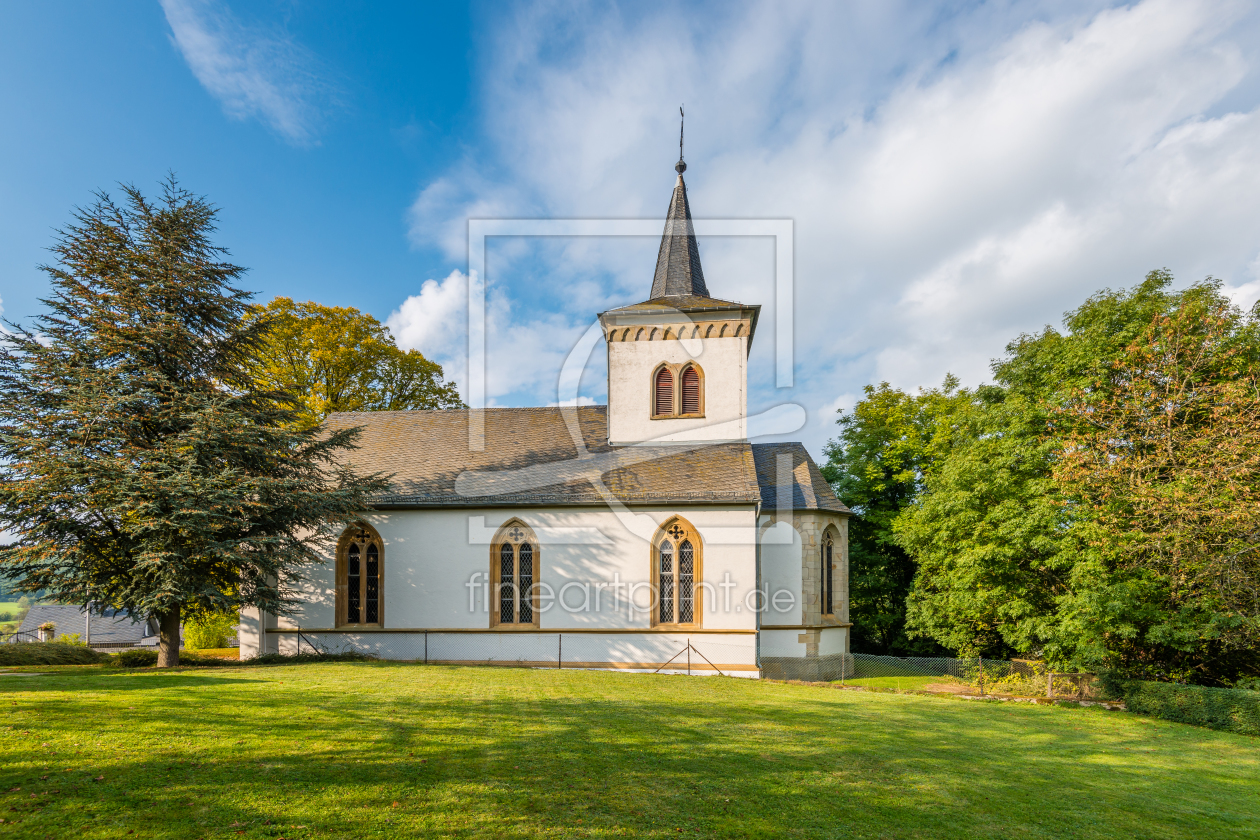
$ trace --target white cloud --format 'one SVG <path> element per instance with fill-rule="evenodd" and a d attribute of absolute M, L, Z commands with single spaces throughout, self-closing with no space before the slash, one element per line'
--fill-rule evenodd
<path fill-rule="evenodd" d="M 548 403 L 548 407 L 567 406 L 587 406 L 596 404 L 595 400 L 587 396 L 580 396 L 575 399 L 568 399 L 561 401 Z"/>
<path fill-rule="evenodd" d="M 714 295 L 765 304 L 752 360 L 753 404 L 795 399 L 810 408 L 811 423 L 800 433 L 815 452 L 833 432 L 834 409 L 868 382 L 887 380 L 900 387 L 937 386 L 949 370 L 973 386 L 988 376 L 988 364 L 1018 334 L 1054 322 L 1100 287 L 1133 286 L 1152 268 L 1169 267 L 1184 284 L 1214 274 L 1244 307 L 1260 296 L 1260 108 L 1260 25 L 1247 4 L 1149 0 L 1114 8 L 1094 2 L 985 4 L 959 12 L 890 3 L 872 7 L 763 3 L 643 12 L 568 5 L 531 7 L 505 22 L 487 54 L 485 120 L 492 150 L 477 154 L 487 168 L 455 167 L 421 193 L 411 220 L 447 224 L 446 251 L 462 258 L 465 215 L 662 216 L 673 180 L 677 99 L 688 102 L 688 174 L 693 211 L 697 216 L 793 218 L 796 225 L 794 308 L 797 388 L 773 389 L 773 295 L 765 253 L 728 240 L 701 241 L 707 281 Z M 576 287 L 599 267 L 608 275 L 605 294 L 645 297 L 653 268 L 650 255 L 628 265 L 625 254 L 593 242 L 566 249 L 546 280 Z M 557 303 L 556 323 L 578 324 L 596 295 L 585 293 Z M 516 300 L 530 302 L 531 290 L 510 263 L 497 271 Z M 537 369 L 552 363 L 552 354 L 529 360 Z"/>
<path fill-rule="evenodd" d="M 462 351 L 457 349 L 466 343 L 467 275 L 457 270 L 441 281 L 429 279 L 422 284 L 420 293 L 409 297 L 385 321 L 397 343 L 406 349 L 416 349 L 428 357 L 436 360 L 453 358 Z"/>
<path fill-rule="evenodd" d="M 548 313 L 533 317 L 521 317 L 517 307 L 499 291 L 493 289 L 486 296 L 485 348 L 487 403 L 492 405 L 509 394 L 517 399 L 549 395 L 555 400 L 560 366 L 586 326 L 568 320 L 560 314 Z M 417 350 L 443 366 L 446 378 L 455 380 L 465 398 L 468 375 L 467 275 L 455 270 L 442 281 L 430 279 L 423 283 L 419 294 L 408 297 L 385 321 L 400 347 Z"/>
<path fill-rule="evenodd" d="M 225 112 L 234 119 L 257 117 L 293 145 L 307 145 L 314 142 L 320 115 L 318 101 L 330 95 L 330 86 L 312 69 L 315 63 L 311 54 L 282 32 L 268 32 L 242 25 L 223 4 L 214 0 L 160 0 L 172 33 L 172 40 L 198 80 L 210 94 L 220 101 Z"/>

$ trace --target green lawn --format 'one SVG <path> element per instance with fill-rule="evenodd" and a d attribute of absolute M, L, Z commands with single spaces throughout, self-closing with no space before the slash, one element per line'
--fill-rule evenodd
<path fill-rule="evenodd" d="M 835 683 L 841 685 L 888 689 L 894 689 L 900 691 L 912 691 L 923 690 L 929 685 L 951 684 L 960 682 L 950 677 L 934 676 L 888 676 L 886 677 L 872 677 L 849 679 Z"/>
<path fill-rule="evenodd" d="M 90 667 L 30 669 L 44 676 L 0 676 L 0 818 L 0 836 L 20 838 L 596 837 L 836 838 L 841 837 L 1089 838 L 1260 837 L 1260 741 L 1092 708 L 1006 704 L 717 678 L 356 663 L 127 673 Z"/>

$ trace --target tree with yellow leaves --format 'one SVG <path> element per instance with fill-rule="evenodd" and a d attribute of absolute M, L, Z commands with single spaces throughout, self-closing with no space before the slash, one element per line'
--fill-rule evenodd
<path fill-rule="evenodd" d="M 454 382 L 444 382 L 442 368 L 415 350 L 402 351 L 386 327 L 371 315 L 350 307 L 333 307 L 279 296 L 265 306 L 252 308 L 249 319 L 269 323 L 268 337 L 254 357 L 249 370 L 261 389 L 289 392 L 299 399 L 298 414 L 304 424 L 316 425 L 332 412 L 463 408 Z"/>

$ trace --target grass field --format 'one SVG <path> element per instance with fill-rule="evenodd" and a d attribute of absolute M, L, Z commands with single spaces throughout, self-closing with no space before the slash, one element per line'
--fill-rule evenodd
<path fill-rule="evenodd" d="M 891 676 L 887 677 L 872 677 L 849 679 L 843 681 L 843 685 L 850 686 L 873 688 L 892 689 L 899 691 L 914 691 L 923 690 L 930 685 L 957 683 L 959 681 L 949 677 L 935 676 Z"/>
<path fill-rule="evenodd" d="M 767 683 L 738 679 L 368 663 L 123 672 L 91 667 L 29 669 L 45 675 L 0 676 L 0 835 L 10 838 L 310 838 L 443 837 L 988 838 L 1255 837 L 1260 835 L 1260 741 L 1092 708 L 1007 704 Z"/>

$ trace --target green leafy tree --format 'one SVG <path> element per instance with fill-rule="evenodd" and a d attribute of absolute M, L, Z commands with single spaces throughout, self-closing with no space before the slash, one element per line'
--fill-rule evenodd
<path fill-rule="evenodd" d="M 1047 650 L 1058 597 L 1064 595 L 1079 548 L 1049 469 L 1058 444 L 1045 436 L 1044 412 L 1006 389 L 986 385 L 978 389 L 975 402 L 956 413 L 952 445 L 925 480 L 924 493 L 893 522 L 893 538 L 918 564 L 918 574 L 907 600 L 907 629 L 912 635 L 930 638 L 966 656 L 1006 657 L 1014 653 L 1058 654 Z"/>
<path fill-rule="evenodd" d="M 918 497 L 930 469 L 948 446 L 952 416 L 971 399 L 968 392 L 958 390 L 958 379 L 949 375 L 941 388 L 909 394 L 893 388 L 887 383 L 865 387 L 865 395 L 850 412 L 839 413 L 840 436 L 826 446 L 827 463 L 821 469 L 841 500 L 856 513 L 849 527 L 850 605 L 854 650 L 879 654 L 940 653 L 940 647 L 932 640 L 910 638 L 906 632 L 906 600 L 918 567 L 908 552 L 894 540 L 893 527 L 899 515 Z"/>
<path fill-rule="evenodd" d="M 259 389 L 246 367 L 266 338 L 264 322 L 246 318 L 249 294 L 232 286 L 244 270 L 221 259 L 226 253 L 210 241 L 216 209 L 177 186 L 172 177 L 156 202 L 125 186 L 125 203 L 116 206 L 105 194 L 62 232 L 52 250 L 57 262 L 45 268 L 54 289 L 32 331 L 14 324 L 0 352 L 0 525 L 17 538 L 0 550 L 0 573 L 26 591 L 44 590 L 62 602 L 106 604 L 159 620 L 161 665 L 177 664 L 181 613 L 188 610 L 228 612 L 249 605 L 280 614 L 289 606 L 281 588 L 296 581 L 323 545 L 388 484 L 382 475 L 359 476 L 339 464 L 339 456 L 354 446 L 357 429 L 331 433 L 297 427 L 293 402 L 287 394 Z"/>
<path fill-rule="evenodd" d="M 464 407 L 454 383 L 443 382 L 443 369 L 417 351 L 401 351 L 387 329 L 370 315 L 349 307 L 330 307 L 311 302 L 296 303 L 290 298 L 278 297 L 264 307 L 252 307 L 248 315 L 251 322 L 266 322 L 269 326 L 264 343 L 250 361 L 249 370 L 259 388 L 292 392 L 298 399 L 300 421 L 307 425 L 316 425 L 332 412 L 433 409 Z"/>
<path fill-rule="evenodd" d="M 1178 294 L 1175 307 L 1156 314 L 1142 332 L 1094 382 L 1070 395 L 1062 410 L 1063 451 L 1053 474 L 1072 503 L 1096 558 L 1090 584 L 1065 605 L 1083 634 L 1082 653 L 1091 660 L 1138 675 L 1208 682 L 1260 675 L 1260 474 L 1260 307 L 1245 315 L 1220 293 L 1219 283 L 1209 280 Z"/>
<path fill-rule="evenodd" d="M 1257 346 L 1254 323 L 1230 307 L 1213 280 L 1173 293 L 1171 275 L 1159 270 L 1133 290 L 1103 290 L 1065 317 L 1064 330 L 1021 336 L 993 366 L 997 384 L 979 389 L 976 400 L 958 419 L 949 449 L 934 463 L 915 502 L 894 522 L 894 538 L 920 565 L 909 601 L 909 630 L 963 651 L 1002 655 L 1013 652 L 1040 654 L 1060 666 L 1116 667 L 1136 675 L 1220 682 L 1247 671 L 1237 647 L 1231 651 L 1226 638 L 1245 631 L 1256 606 L 1243 596 L 1256 591 L 1253 562 L 1255 490 L 1253 419 Z M 1177 554 L 1199 558 L 1172 575 L 1151 559 Z M 1168 422 L 1176 388 L 1187 400 L 1181 425 Z M 1228 591 L 1213 584 L 1228 567 L 1234 573 Z"/>

